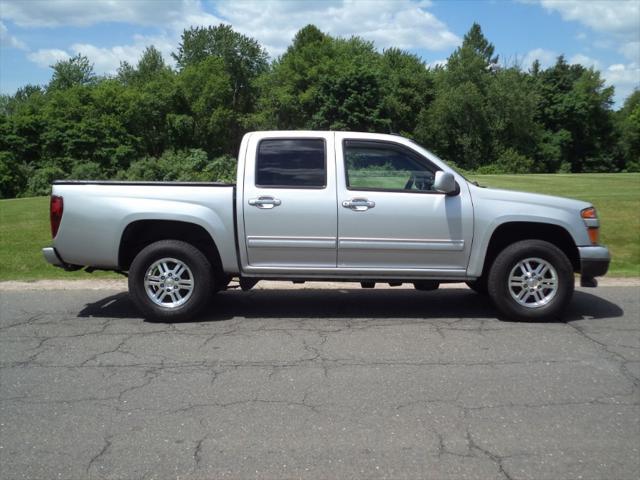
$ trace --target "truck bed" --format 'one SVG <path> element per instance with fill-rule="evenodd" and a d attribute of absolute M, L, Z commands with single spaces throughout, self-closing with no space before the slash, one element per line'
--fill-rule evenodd
<path fill-rule="evenodd" d="M 52 194 L 63 197 L 64 212 L 58 234 L 54 240 L 53 245 L 62 261 L 68 264 L 110 269 L 119 269 L 121 243 L 125 230 L 137 222 L 166 222 L 167 234 L 173 228 L 169 222 L 183 222 L 200 226 L 220 245 L 219 255 L 225 269 L 237 270 L 237 262 L 234 220 L 235 185 L 216 182 L 170 182 L 65 180 L 53 182 Z"/>
<path fill-rule="evenodd" d="M 196 187 L 200 186 L 205 187 L 235 187 L 236 183 L 210 182 L 197 182 L 175 181 L 123 181 L 101 180 L 55 180 L 52 185 L 120 185 L 127 186 L 131 185 L 136 186 L 192 186 Z"/>

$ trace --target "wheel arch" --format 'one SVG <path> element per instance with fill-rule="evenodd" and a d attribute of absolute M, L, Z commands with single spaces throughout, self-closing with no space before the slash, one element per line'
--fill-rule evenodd
<path fill-rule="evenodd" d="M 133 260 L 139 252 L 147 246 L 157 241 L 164 240 L 178 240 L 186 242 L 199 249 L 207 258 L 211 264 L 215 274 L 220 279 L 224 274 L 220 254 L 215 241 L 207 230 L 200 225 L 193 223 L 181 221 L 152 219 L 153 220 L 137 220 L 128 224 L 122 234 L 119 245 L 118 254 L 118 265 L 121 270 L 125 271 L 129 269 Z"/>
<path fill-rule="evenodd" d="M 580 267 L 580 259 L 578 249 L 573 238 L 567 229 L 559 225 L 555 224 L 540 222 L 516 221 L 510 221 L 498 225 L 492 232 L 485 251 L 480 275 L 486 275 L 488 270 L 499 253 L 508 246 L 516 242 L 524 240 L 540 240 L 549 242 L 559 248 L 567 257 L 571 263 L 575 272 L 579 271 Z"/>

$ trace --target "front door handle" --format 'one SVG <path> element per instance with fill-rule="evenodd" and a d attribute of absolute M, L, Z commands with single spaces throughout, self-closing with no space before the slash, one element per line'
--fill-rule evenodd
<path fill-rule="evenodd" d="M 257 198 L 248 199 L 250 200 L 248 202 L 250 206 L 255 206 L 262 209 L 271 209 L 277 206 L 281 205 L 281 200 L 270 196 L 261 196 Z"/>
<path fill-rule="evenodd" d="M 375 208 L 375 202 L 369 200 L 365 198 L 352 198 L 354 199 L 342 201 L 342 205 L 344 208 L 348 208 L 354 211 L 365 211 L 371 208 Z"/>

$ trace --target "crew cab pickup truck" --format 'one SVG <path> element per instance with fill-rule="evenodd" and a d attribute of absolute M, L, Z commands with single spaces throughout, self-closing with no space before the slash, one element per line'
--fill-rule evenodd
<path fill-rule="evenodd" d="M 598 244 L 598 218 L 592 204 L 570 199 L 479 187 L 465 178 L 432 153 L 412 141 L 395 135 L 326 131 L 265 131 L 245 134 L 238 154 L 237 184 L 85 181 L 55 181 L 51 192 L 51 222 L 53 245 L 42 250 L 48 263 L 71 270 L 80 268 L 113 270 L 127 274 L 130 296 L 146 318 L 179 321 L 193 317 L 204 309 L 215 292 L 225 289 L 234 276 L 245 290 L 261 279 L 355 281 L 369 288 L 377 282 L 414 285 L 417 290 L 433 290 L 443 282 L 465 282 L 480 294 L 488 294 L 503 317 L 520 320 L 545 320 L 561 316 L 574 291 L 574 273 L 581 273 L 583 286 L 596 286 L 595 277 L 606 274 L 610 259 L 608 249 Z"/>

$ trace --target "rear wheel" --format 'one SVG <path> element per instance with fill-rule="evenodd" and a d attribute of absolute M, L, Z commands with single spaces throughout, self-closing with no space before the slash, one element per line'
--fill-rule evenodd
<path fill-rule="evenodd" d="M 574 278 L 572 264 L 564 253 L 553 244 L 539 240 L 525 240 L 513 244 L 504 249 L 496 258 L 489 272 L 487 283 L 489 295 L 500 312 L 510 319 L 525 321 L 546 321 L 560 318 L 571 299 L 574 289 Z"/>
<path fill-rule="evenodd" d="M 129 271 L 129 292 L 135 305 L 147 319 L 162 321 L 185 321 L 200 313 L 208 303 L 214 290 L 212 267 L 205 255 L 191 244 L 176 240 L 162 240 L 147 246 L 136 256 Z"/>

